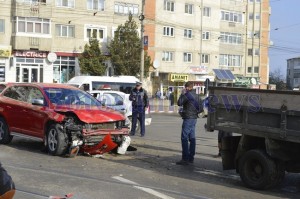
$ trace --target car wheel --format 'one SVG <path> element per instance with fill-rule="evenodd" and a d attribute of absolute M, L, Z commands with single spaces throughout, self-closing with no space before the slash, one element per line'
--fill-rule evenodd
<path fill-rule="evenodd" d="M 52 124 L 49 128 L 47 134 L 47 149 L 49 154 L 54 155 L 62 155 L 66 153 L 68 143 L 67 142 L 67 137 L 58 124 Z"/>
<path fill-rule="evenodd" d="M 282 177 L 277 175 L 282 175 L 282 173 L 279 174 L 277 166 L 275 161 L 268 156 L 265 151 L 259 150 L 250 150 L 245 153 L 242 157 L 239 162 L 239 170 L 240 176 L 242 180 L 249 188 L 258 189 L 266 189 L 270 188 L 274 186 L 274 180 L 278 181 L 278 179 Z"/>
<path fill-rule="evenodd" d="M 14 137 L 10 135 L 8 127 L 4 119 L 2 118 L 0 118 L 0 144 L 9 144 L 11 141 L 12 139 Z"/>

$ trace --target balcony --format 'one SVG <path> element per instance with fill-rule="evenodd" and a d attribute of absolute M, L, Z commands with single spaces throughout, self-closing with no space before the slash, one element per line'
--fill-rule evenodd
<path fill-rule="evenodd" d="M 52 38 L 42 38 L 27 36 L 13 36 L 12 43 L 12 45 L 13 49 L 20 50 L 39 49 L 37 50 L 44 51 L 51 51 L 52 43 Z"/>
<path fill-rule="evenodd" d="M 22 0 L 16 0 L 13 5 L 12 8 L 12 12 L 13 16 L 28 17 L 50 18 L 52 17 L 52 7 L 51 3 L 46 3 L 46 0 L 33 0 L 30 2 Z"/>

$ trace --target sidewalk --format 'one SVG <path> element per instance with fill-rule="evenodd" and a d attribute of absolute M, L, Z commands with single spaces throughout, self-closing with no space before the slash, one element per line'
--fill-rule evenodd
<path fill-rule="evenodd" d="M 174 102 L 174 106 L 172 106 L 170 105 L 170 101 L 165 99 L 158 99 L 152 98 L 150 99 L 149 100 L 150 108 L 150 112 L 158 112 L 173 113 L 177 113 L 179 107 Z"/>

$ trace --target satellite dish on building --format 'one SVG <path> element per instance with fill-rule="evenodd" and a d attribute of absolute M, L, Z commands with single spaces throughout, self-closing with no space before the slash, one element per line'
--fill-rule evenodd
<path fill-rule="evenodd" d="M 159 68 L 160 64 L 161 63 L 157 60 L 154 60 L 153 65 L 153 66 L 155 69 Z"/>
<path fill-rule="evenodd" d="M 250 82 L 251 80 L 251 84 L 256 85 L 257 83 L 256 79 L 255 78 L 251 78 Z"/>

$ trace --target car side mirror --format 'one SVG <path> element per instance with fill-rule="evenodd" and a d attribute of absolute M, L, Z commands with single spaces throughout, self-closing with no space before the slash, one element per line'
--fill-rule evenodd
<path fill-rule="evenodd" d="M 44 106 L 44 100 L 42 99 L 32 99 L 31 102 L 32 105 L 43 106 Z"/>

